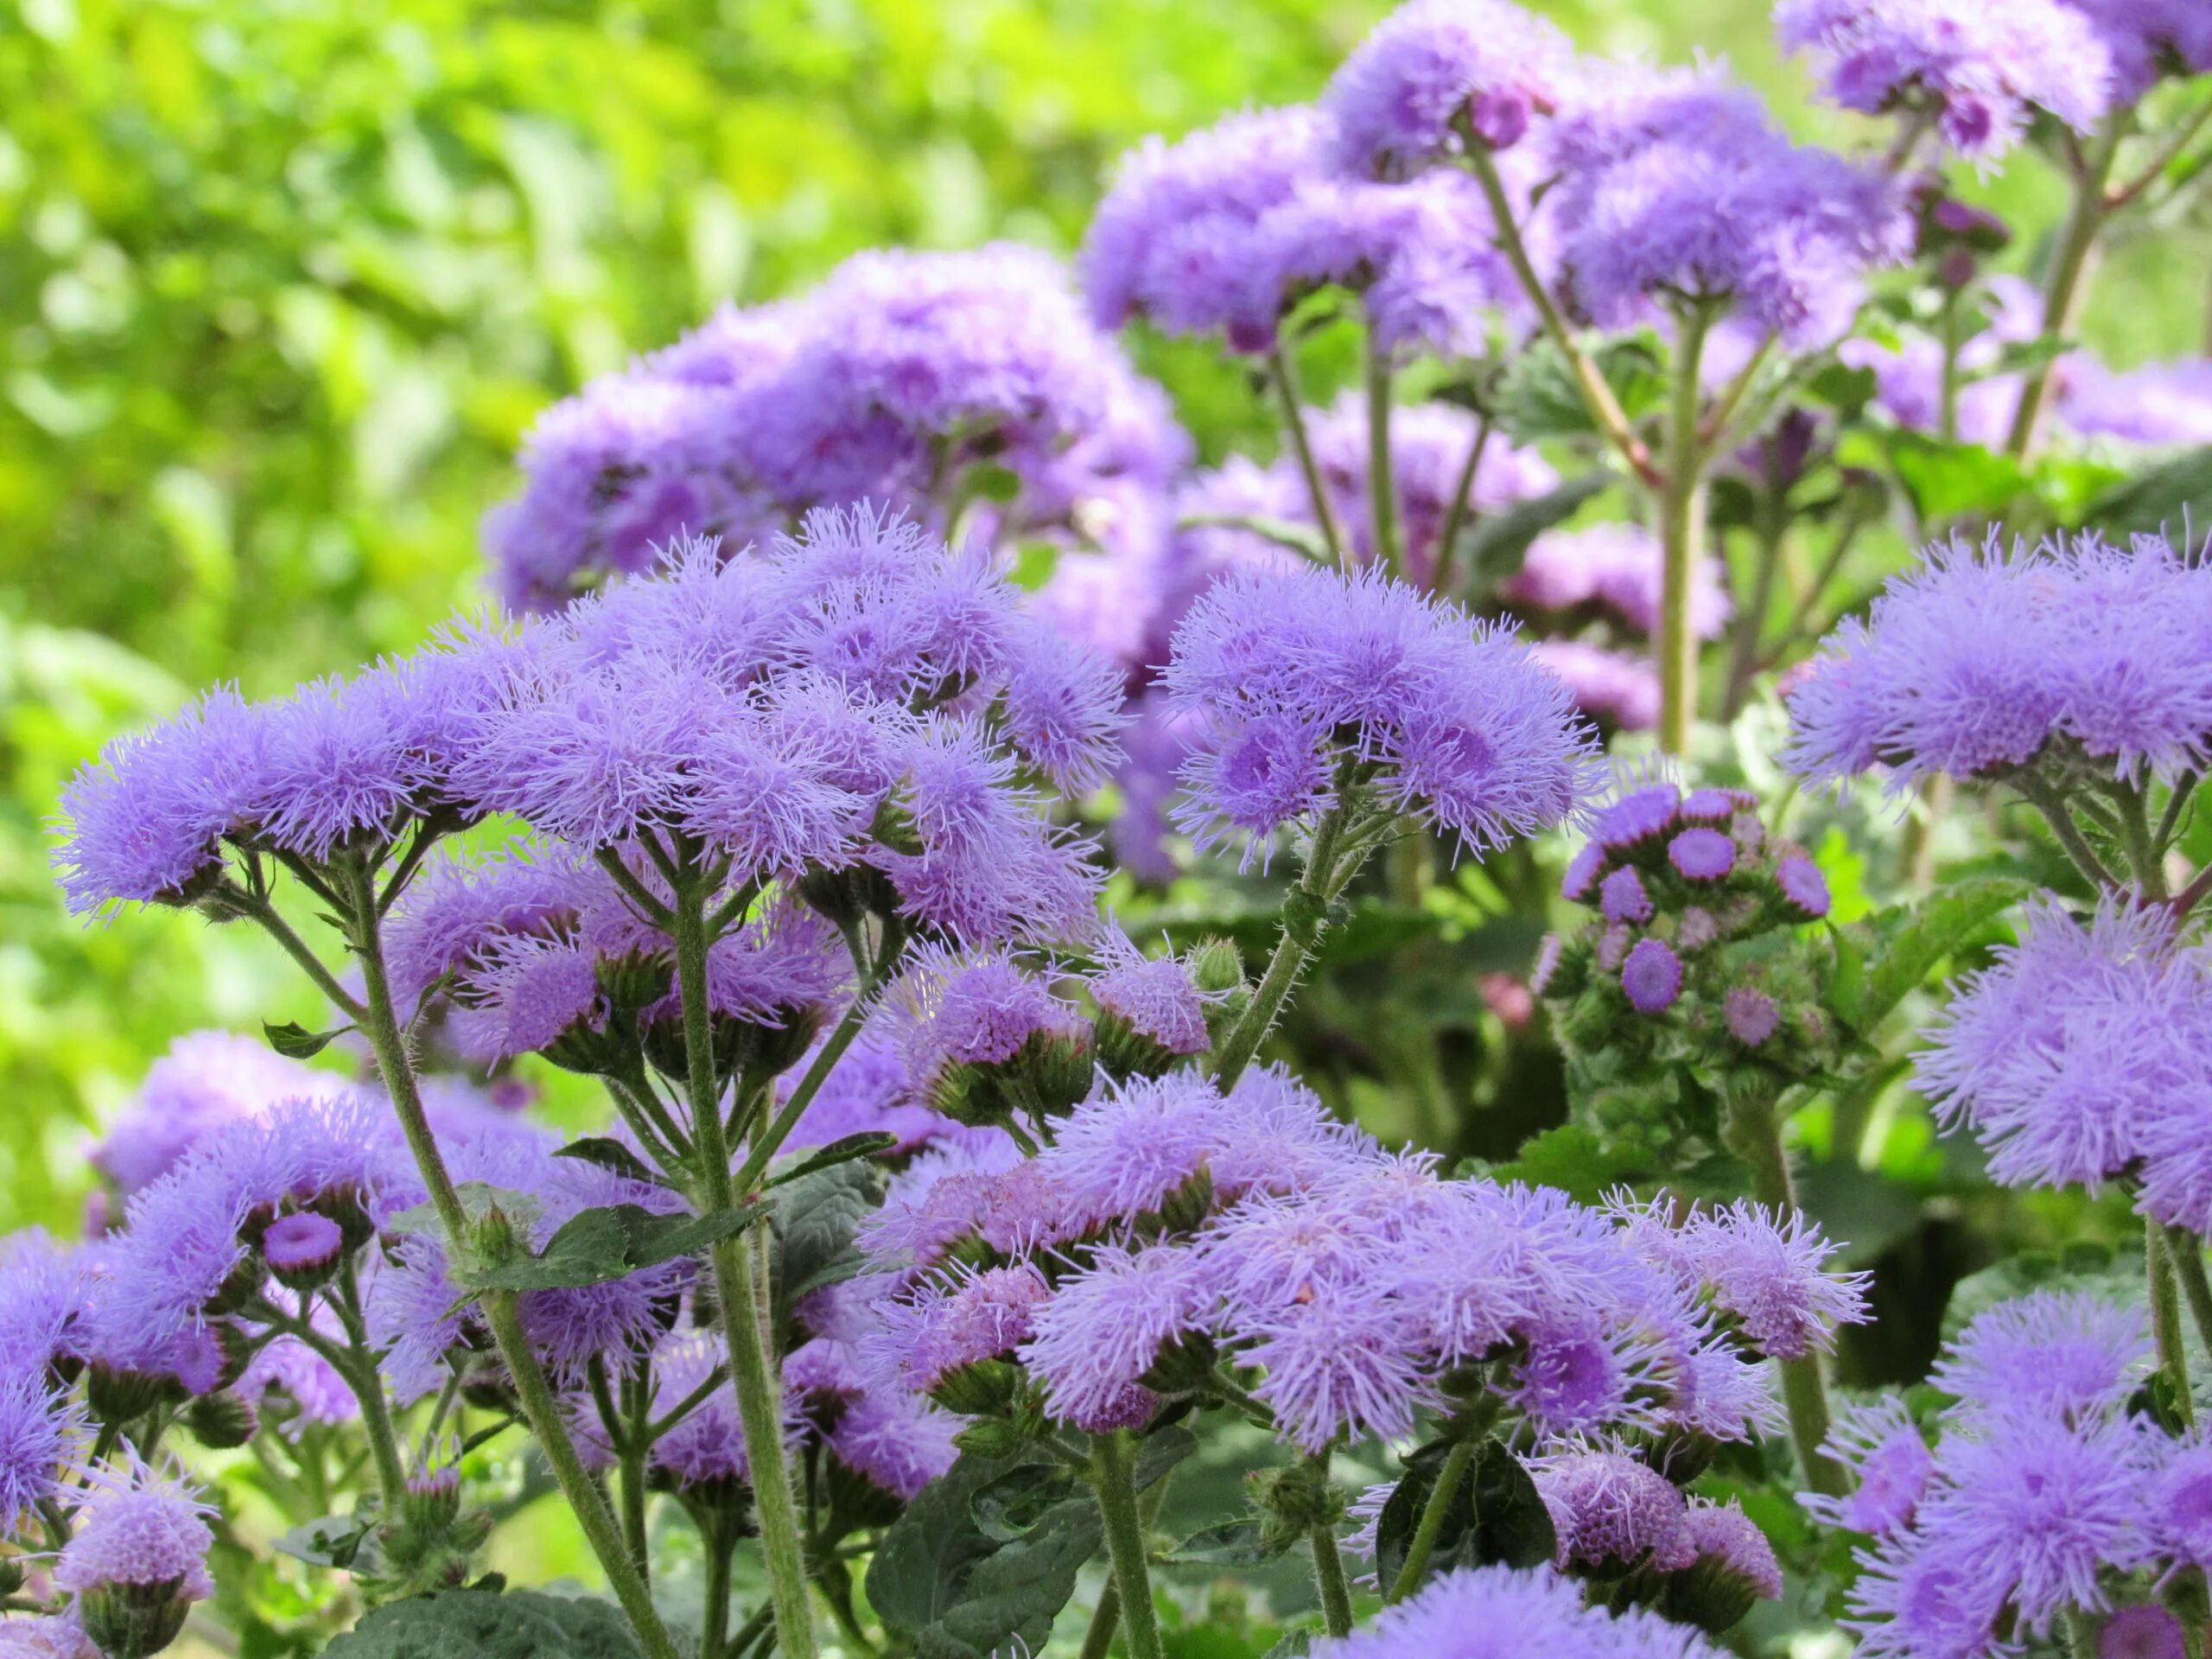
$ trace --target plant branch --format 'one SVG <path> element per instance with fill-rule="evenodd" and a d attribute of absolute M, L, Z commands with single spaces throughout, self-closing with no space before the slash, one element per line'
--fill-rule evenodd
<path fill-rule="evenodd" d="M 1351 556 L 1316 461 L 1306 422 L 1294 359 L 1279 338 L 1268 357 L 1269 378 L 1277 392 L 1287 436 L 1303 477 L 1319 531 L 1332 556 L 1344 569 L 1351 569 Z"/>

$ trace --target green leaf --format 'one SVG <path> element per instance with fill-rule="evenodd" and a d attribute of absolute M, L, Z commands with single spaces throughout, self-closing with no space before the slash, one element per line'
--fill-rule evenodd
<path fill-rule="evenodd" d="M 867 1259 L 853 1241 L 860 1221 L 875 1207 L 881 1173 L 870 1162 L 852 1160 L 814 1171 L 779 1185 L 766 1200 L 778 1240 L 778 1304 L 785 1310 L 810 1292 L 851 1278 L 866 1269 Z"/>
<path fill-rule="evenodd" d="M 1144 1491 L 1167 1474 L 1176 1465 L 1197 1450 L 1198 1442 L 1194 1433 L 1179 1424 L 1159 1428 L 1139 1442 L 1130 1473 L 1136 1491 Z"/>
<path fill-rule="evenodd" d="M 1297 1539 L 1288 1532 L 1273 1537 L 1260 1517 L 1244 1515 L 1195 1531 L 1173 1548 L 1162 1559 L 1169 1564 L 1224 1567 L 1249 1567 L 1264 1564 L 1286 1554 Z"/>
<path fill-rule="evenodd" d="M 765 1185 L 771 1188 L 785 1185 L 817 1172 L 857 1159 L 870 1158 L 898 1145 L 898 1137 L 887 1132 L 869 1131 L 846 1136 L 816 1150 L 789 1168 L 772 1177 Z"/>
<path fill-rule="evenodd" d="M 606 1283 L 668 1261 L 702 1254 L 719 1240 L 766 1219 L 766 1210 L 759 1206 L 728 1211 L 711 1217 L 657 1214 L 632 1203 L 585 1210 L 561 1225 L 538 1255 L 462 1277 L 460 1281 L 468 1289 L 526 1290 L 583 1287 Z"/>
<path fill-rule="evenodd" d="M 1872 928 L 1878 943 L 1866 973 L 1863 993 L 1853 995 L 1854 1012 L 1838 1007 L 1837 1014 L 1861 1034 L 1871 1031 L 1927 979 L 1942 962 L 1983 934 L 1989 924 L 2030 893 L 2030 884 L 2012 878 L 1991 877 L 1960 881 L 1916 906 L 1895 907 L 1872 918 Z"/>
<path fill-rule="evenodd" d="M 1045 1512 L 1075 1494 L 1072 1472 L 1058 1462 L 1020 1463 L 979 1487 L 970 1501 L 969 1516 L 980 1531 L 1001 1544 L 1022 1536 L 1036 1524 Z"/>
<path fill-rule="evenodd" d="M 1902 429 L 1887 435 L 1891 463 L 1913 501 L 1921 521 L 1930 524 L 1967 517 L 1993 518 L 1999 514 L 2030 487 L 2030 475 L 2018 461 L 1977 445 L 1944 442 L 1919 433 Z"/>
<path fill-rule="evenodd" d="M 1056 1617 L 1071 1597 L 1080 1569 L 1100 1550 L 1103 1529 L 1095 1498 L 1087 1494 L 1055 1505 L 1018 1540 L 1006 1544 L 976 1563 L 960 1586 L 958 1596 L 938 1619 L 918 1634 L 916 1659 L 989 1659 L 1009 1651 L 1042 1651 Z"/>
<path fill-rule="evenodd" d="M 976 1496 L 995 1481 L 1030 1463 L 1027 1454 L 990 1460 L 963 1453 L 950 1470 L 921 1491 L 886 1532 L 870 1561 L 864 1584 L 868 1604 L 890 1628 L 911 1636 L 933 1624 L 955 1601 L 971 1569 L 1001 1547 L 976 1524 L 971 1512 Z"/>
<path fill-rule="evenodd" d="M 1582 1203 L 1596 1203 L 1612 1187 L 1645 1173 L 1644 1160 L 1613 1148 L 1594 1131 L 1581 1124 L 1567 1124 L 1548 1130 L 1524 1142 L 1516 1160 L 1496 1170 L 1497 1179 L 1557 1188 Z"/>
<path fill-rule="evenodd" d="M 310 1032 L 294 1021 L 279 1024 L 264 1022 L 264 1034 L 271 1047 L 280 1054 L 291 1058 L 302 1060 L 313 1058 L 335 1039 L 353 1028 L 350 1024 L 321 1032 Z"/>
<path fill-rule="evenodd" d="M 2177 455 L 2101 496 L 2084 513 L 2084 523 L 2116 538 L 2139 533 L 2179 531 L 2185 524 L 2202 524 L 2212 518 L 2212 446 Z"/>
<path fill-rule="evenodd" d="M 642 1651 L 623 1613 L 610 1603 L 589 1598 L 566 1598 L 526 1591 L 497 1593 L 473 1587 L 396 1601 L 368 1613 L 353 1630 L 336 1637 L 323 1651 L 327 1659 L 638 1659 Z"/>
<path fill-rule="evenodd" d="M 334 1568 L 372 1570 L 373 1535 L 379 1523 L 374 1516 L 331 1515 L 296 1526 L 273 1540 L 273 1549 L 313 1565 Z"/>
<path fill-rule="evenodd" d="M 1585 504 L 1614 482 L 1611 475 L 1592 470 L 1541 496 L 1520 501 L 1498 512 L 1482 515 L 1460 536 L 1459 558 L 1462 585 L 1479 589 L 1490 588 L 1519 572 L 1531 544 L 1539 536 L 1571 518 Z"/>
<path fill-rule="evenodd" d="M 589 1163 L 637 1182 L 665 1186 L 667 1182 L 643 1162 L 630 1147 L 609 1136 L 594 1136 L 580 1139 L 559 1148 L 554 1155 Z"/>
<path fill-rule="evenodd" d="M 505 1217 L 518 1233 L 528 1233 L 542 1213 L 542 1205 L 532 1194 L 474 1180 L 461 1183 L 455 1191 L 466 1219 L 471 1224 L 484 1222 L 495 1214 Z M 435 1205 L 426 1202 L 395 1214 L 388 1226 L 396 1234 L 422 1233 L 437 1240 L 451 1259 L 460 1259 L 462 1251 L 446 1235 L 444 1225 Z"/>
<path fill-rule="evenodd" d="M 1501 427 L 1520 443 L 1592 435 L 1598 430 L 1568 363 L 1555 344 L 1544 339 L 1517 355 L 1499 389 L 1497 408 Z M 1599 370 L 1631 421 L 1656 408 L 1666 394 L 1666 373 L 1656 338 L 1646 334 L 1611 339 L 1597 346 L 1592 353 Z"/>
<path fill-rule="evenodd" d="M 1454 1567 L 1503 1564 L 1516 1567 L 1529 1567 L 1551 1560 L 1557 1543 L 1549 1515 L 1524 1465 L 1504 1442 L 1493 1439 L 1484 1440 L 1448 1502 L 1427 1570 L 1430 1578 Z M 1439 1442 L 1422 1448 L 1410 1458 L 1406 1473 L 1390 1494 L 1376 1522 L 1377 1582 L 1386 1587 L 1395 1584 L 1444 1467 L 1449 1448 Z"/>

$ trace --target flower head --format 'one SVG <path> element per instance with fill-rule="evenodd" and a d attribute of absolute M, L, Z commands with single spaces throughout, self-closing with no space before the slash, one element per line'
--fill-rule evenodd
<path fill-rule="evenodd" d="M 1514 1659 L 1533 1654 L 1576 1654 L 1592 1659 L 1714 1659 L 1718 1650 L 1699 1636 L 1639 1610 L 1616 1616 L 1586 1606 L 1579 1583 L 1546 1569 L 1521 1570 L 1493 1566 L 1444 1574 L 1401 1605 L 1387 1610 L 1373 1626 L 1329 1646 L 1328 1659 Z"/>
<path fill-rule="evenodd" d="M 1492 149 L 1505 149 L 1521 140 L 1536 118 L 1555 105 L 1573 68 L 1573 48 L 1555 25 L 1503 0 L 1411 0 L 1383 20 L 1339 67 L 1324 95 L 1323 105 L 1338 126 L 1337 150 L 1347 166 L 1365 173 L 1404 172 L 1464 149 L 1469 134 Z"/>

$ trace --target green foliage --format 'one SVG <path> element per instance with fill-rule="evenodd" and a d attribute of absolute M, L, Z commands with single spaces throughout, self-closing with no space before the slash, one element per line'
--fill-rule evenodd
<path fill-rule="evenodd" d="M 335 1638 L 324 1651 L 332 1659 L 636 1659 L 641 1651 L 623 1616 L 613 1604 L 589 1598 L 564 1598 L 532 1592 L 472 1588 L 403 1599 L 368 1613 L 353 1630 Z"/>
<path fill-rule="evenodd" d="M 466 1275 L 461 1281 L 469 1289 L 531 1290 L 604 1284 L 665 1262 L 702 1254 L 717 1241 L 766 1219 L 760 1210 L 734 1209 L 709 1216 L 656 1214 L 634 1204 L 586 1209 L 557 1228 L 541 1252 Z"/>

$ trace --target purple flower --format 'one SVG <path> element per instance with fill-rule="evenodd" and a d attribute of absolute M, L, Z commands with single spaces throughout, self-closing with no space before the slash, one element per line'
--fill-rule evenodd
<path fill-rule="evenodd" d="M 1611 853 L 1626 853 L 1664 836 L 1675 824 L 1682 795 L 1675 785 L 1662 783 L 1639 788 L 1608 804 L 1598 812 L 1592 827 L 1592 842 Z"/>
<path fill-rule="evenodd" d="M 1638 942 L 1628 953 L 1620 970 L 1623 990 L 1633 1007 L 1642 1014 L 1655 1015 L 1664 1012 L 1674 1004 L 1680 992 L 1682 978 L 1681 962 L 1669 945 L 1660 940 L 1648 938 Z"/>
<path fill-rule="evenodd" d="M 1883 1538 L 1909 1529 L 1935 1473 L 1935 1459 L 1920 1429 L 1904 1403 L 1892 1396 L 1840 1409 L 1822 1450 L 1846 1470 L 1852 1489 L 1841 1497 L 1803 1493 L 1798 1498 L 1806 1510 L 1825 1523 Z"/>
<path fill-rule="evenodd" d="M 1169 1245 L 1135 1249 L 1111 1244 L 1096 1247 L 1084 1271 L 1062 1281 L 1050 1302 L 1038 1310 L 1020 1357 L 1031 1374 L 1043 1383 L 1046 1407 L 1055 1416 L 1077 1423 L 1102 1419 L 1141 1381 L 1168 1344 L 1205 1326 L 1211 1304 L 1200 1258 L 1190 1250 Z"/>
<path fill-rule="evenodd" d="M 1557 1563 L 1596 1567 L 1631 1567 L 1674 1535 L 1683 1522 L 1685 1508 L 1681 1493 L 1659 1473 L 1629 1455 L 1597 1449 L 1561 1452 L 1536 1464 L 1533 1471 L 1536 1486 L 1551 1516 L 1558 1539 Z"/>
<path fill-rule="evenodd" d="M 1053 1294 L 1034 1267 L 1018 1264 L 925 1279 L 896 1299 L 878 1305 L 882 1328 L 864 1344 L 864 1354 L 889 1376 L 898 1377 L 916 1391 L 927 1394 L 961 1368 L 1008 1354 L 1031 1337 L 1037 1311 Z"/>
<path fill-rule="evenodd" d="M 1855 1556 L 1861 1571 L 1846 1598 L 1850 1614 L 1838 1622 L 1858 1637 L 1858 1652 L 1867 1659 L 1987 1659 L 2002 1651 L 1995 1628 L 2008 1586 L 1952 1537 L 1913 1532 L 1902 1534 Z"/>
<path fill-rule="evenodd" d="M 1720 830 L 1694 827 L 1680 832 L 1669 844 L 1669 860 L 1678 873 L 1692 881 L 1707 882 L 1726 878 L 1732 870 L 1737 858 L 1734 840 Z"/>
<path fill-rule="evenodd" d="M 1602 607 L 1640 634 L 1656 634 L 1660 615 L 1662 557 L 1659 543 L 1648 530 L 1629 523 L 1602 523 L 1579 530 L 1550 531 L 1535 539 L 1520 569 L 1502 585 L 1498 595 L 1507 604 L 1521 611 L 1572 613 Z M 1689 609 L 1690 626 L 1700 638 L 1716 637 L 1726 622 L 1732 608 L 1718 560 L 1706 556 L 1693 566 Z"/>
<path fill-rule="evenodd" d="M 1573 640 L 1539 639 L 1531 647 L 1537 660 L 1567 685 L 1579 709 L 1592 719 L 1607 721 L 1623 732 L 1645 731 L 1656 727 L 1661 702 L 1660 681 L 1646 658 Z"/>
<path fill-rule="evenodd" d="M 2153 1350 L 2142 1312 L 2107 1302 L 2088 1294 L 2044 1290 L 1993 1306 L 1973 1319 L 1958 1336 L 1931 1376 L 1936 1385 L 1960 1399 L 1959 1412 L 1980 1418 L 2044 1418 L 2063 1421 L 2089 1421 L 2121 1404 L 2139 1383 Z"/>
<path fill-rule="evenodd" d="M 2134 100 L 2164 73 L 2196 73 L 2212 68 L 2212 16 L 2189 0 L 2069 0 L 2075 9 L 2087 14 L 2113 56 L 2114 104 Z"/>
<path fill-rule="evenodd" d="M 1107 964 L 1087 979 L 1087 988 L 1102 1012 L 1125 1021 L 1129 1028 L 1175 1056 L 1205 1053 L 1211 1043 L 1205 1023 L 1206 997 L 1198 989 L 1183 962 L 1172 956 L 1147 959 L 1116 928 L 1102 930 L 1100 949 Z"/>
<path fill-rule="evenodd" d="M 1061 1127 L 1054 1145 L 1038 1161 L 1039 1173 L 1062 1195 L 1071 1221 L 1081 1228 L 1122 1223 L 1160 1208 L 1167 1198 L 1207 1169 L 1211 1157 L 1234 1142 L 1240 1124 L 1211 1082 L 1191 1072 L 1175 1071 L 1156 1079 L 1135 1079 L 1082 1103 Z"/>
<path fill-rule="evenodd" d="M 746 1480 L 751 1468 L 733 1387 L 715 1389 L 652 1445 L 651 1461 L 679 1488 L 710 1487 Z M 728 1357 L 726 1343 L 711 1332 L 673 1332 L 652 1351 L 653 1409 L 664 1415 L 704 1382 Z"/>
<path fill-rule="evenodd" d="M 1874 114 L 1900 104 L 1927 106 L 1938 115 L 1944 140 L 1961 154 L 1988 157 L 2009 149 L 2027 125 L 2029 105 L 2045 110 L 2082 133 L 2092 130 L 2107 111 L 2113 92 L 2113 54 L 2083 10 L 2059 0 L 2024 0 L 1999 8 L 1984 8 L 1955 0 L 1786 0 L 1777 10 L 1777 31 L 1786 51 L 1815 51 L 1822 60 L 1827 92 L 1847 107 Z"/>
<path fill-rule="evenodd" d="M 44 1362 L 29 1356 L 11 1357 L 0 1373 L 0 1529 L 12 1537 L 39 1504 L 57 1494 L 61 1476 L 77 1446 L 84 1422 L 82 1409 L 53 1385 Z"/>
<path fill-rule="evenodd" d="M 1904 257 L 1910 227 L 1889 181 L 1821 149 L 1793 146 L 1773 128 L 1758 99 L 1703 73 L 1669 73 L 1625 67 L 1589 80 L 1554 132 L 1554 157 L 1564 175 L 1543 208 L 1558 233 L 1565 288 L 1575 306 L 1604 327 L 1624 326 L 1648 319 L 1660 298 L 1724 305 L 1799 348 L 1829 344 L 1847 331 L 1863 298 L 1866 271 Z"/>
<path fill-rule="evenodd" d="M 1802 855 L 1783 857 L 1776 867 L 1776 883 L 1782 896 L 1803 920 L 1817 920 L 1827 915 L 1832 902 L 1826 879 L 1817 865 Z"/>
<path fill-rule="evenodd" d="M 1624 866 L 1607 874 L 1600 887 L 1600 909 L 1606 920 L 1620 924 L 1640 924 L 1650 919 L 1655 909 L 1639 874 L 1633 867 Z"/>
<path fill-rule="evenodd" d="M 2064 360 L 2057 414 L 2067 428 L 2085 436 L 2102 436 L 2145 447 L 2198 446 L 2212 443 L 2212 364 L 2201 358 L 2146 365 L 2124 372 L 2112 372 L 2086 353 L 2075 353 Z"/>
<path fill-rule="evenodd" d="M 903 974 L 894 992 L 902 1030 L 901 1045 L 911 1085 L 924 1097 L 949 1069 L 1010 1062 L 1033 1038 L 1072 1037 L 1080 1024 L 1075 1008 L 1052 995 L 1045 982 L 1016 961 L 1002 956 L 965 957 L 925 945 Z"/>
<path fill-rule="evenodd" d="M 1731 1034 L 1747 1047 L 1758 1048 L 1774 1034 L 1780 1023 L 1780 1010 L 1771 996 L 1753 987 L 1738 986 L 1731 988 L 1723 999 L 1723 1019 Z"/>
<path fill-rule="evenodd" d="M 99 1465 L 88 1476 L 90 1492 L 73 1535 L 54 1565 L 54 1583 L 80 1595 L 108 1586 L 149 1586 L 175 1583 L 175 1594 L 186 1600 L 205 1599 L 215 1592 L 206 1561 L 214 1539 L 205 1518 L 214 1512 L 177 1473 L 158 1471 L 126 1449 L 124 1463 Z"/>
<path fill-rule="evenodd" d="M 1313 815 L 1329 798 L 1317 746 L 1341 733 L 1355 754 L 1379 764 L 1377 787 L 1481 851 L 1558 823 L 1577 811 L 1589 791 L 1588 731 L 1573 721 L 1564 689 L 1533 663 L 1520 643 L 1392 581 L 1306 569 L 1279 573 L 1237 572 L 1217 583 L 1185 617 L 1164 681 L 1176 706 L 1205 716 L 1209 726 L 1185 778 L 1193 791 L 1187 821 L 1233 827 L 1253 836 Z M 1276 732 L 1303 769 L 1298 790 L 1274 793 L 1281 810 L 1271 823 L 1219 785 L 1243 777 L 1230 760 L 1254 729 Z"/>
<path fill-rule="evenodd" d="M 1574 67 L 1573 47 L 1555 25 L 1503 0 L 1411 0 L 1382 21 L 1338 68 L 1322 100 L 1338 129 L 1337 148 L 1344 163 L 1359 171 L 1376 174 L 1407 171 L 1462 150 L 1468 131 L 1493 149 L 1509 149 L 1524 135 L 1536 116 L 1553 108 Z"/>
<path fill-rule="evenodd" d="M 841 1462 L 903 1502 L 911 1502 L 931 1482 L 948 1471 L 958 1457 L 955 1439 L 962 1421 L 913 1394 L 870 1392 L 843 1410 L 828 1434 L 830 1446 Z"/>
<path fill-rule="evenodd" d="M 258 1116 L 280 1100 L 334 1094 L 343 1087 L 341 1080 L 275 1053 L 264 1040 L 212 1029 L 181 1036 L 150 1065 L 130 1105 L 116 1119 L 90 1155 L 94 1166 L 111 1179 L 125 1199 L 158 1179 L 206 1136 L 238 1122 Z"/>
<path fill-rule="evenodd" d="M 1262 1306 L 1249 1301 L 1228 1313 L 1233 1334 L 1242 1342 L 1239 1362 L 1264 1368 L 1266 1375 L 1252 1391 L 1274 1410 L 1281 1435 L 1306 1452 L 1317 1452 L 1342 1437 L 1371 1434 L 1390 1439 L 1410 1433 L 1417 1408 L 1434 1402 L 1434 1390 L 1420 1362 L 1418 1325 L 1405 1307 L 1367 1294 L 1354 1283 L 1318 1281 L 1308 1297 Z"/>
<path fill-rule="evenodd" d="M 1764 1531 L 1746 1516 L 1735 1500 L 1721 1505 L 1702 1498 L 1689 1501 L 1678 1523 L 1654 1548 L 1652 1566 L 1663 1572 L 1688 1571 L 1707 1560 L 1751 1586 L 1761 1599 L 1778 1599 L 1783 1591 L 1783 1577 L 1771 1544 Z"/>
<path fill-rule="evenodd" d="M 2098 1633 L 2098 1659 L 2187 1659 L 2189 1643 L 2182 1623 L 2166 1608 L 2152 1603 L 2122 1608 L 2104 1622 Z"/>
<path fill-rule="evenodd" d="M 264 1230 L 261 1249 L 272 1271 L 281 1276 L 311 1274 L 327 1268 L 336 1262 L 342 1244 L 342 1232 L 337 1224 L 313 1211 L 300 1211 L 281 1217 Z"/>
<path fill-rule="evenodd" d="M 280 1335 L 259 1348 L 232 1389 L 240 1397 L 262 1408 L 271 1391 L 281 1395 L 292 1408 L 279 1431 L 296 1440 L 308 1425 L 330 1426 L 356 1421 L 361 1408 L 350 1383 L 326 1360 L 294 1336 Z M 334 1326 L 334 1317 L 318 1313 L 318 1325 L 327 1317 Z"/>
<path fill-rule="evenodd" d="M 1328 1646 L 1328 1659 L 1521 1659 L 1521 1656 L 1573 1654 L 1587 1659 L 1716 1659 L 1718 1651 L 1700 1636 L 1638 1610 L 1615 1616 L 1586 1605 L 1581 1585 L 1546 1569 L 1524 1570 L 1493 1566 L 1446 1573 L 1402 1605 L 1386 1610 L 1372 1626 Z"/>
<path fill-rule="evenodd" d="M 1716 1305 L 1735 1318 L 1746 1338 L 1763 1355 L 1788 1361 L 1832 1350 L 1835 1326 L 1868 1320 L 1865 1295 L 1868 1274 L 1831 1273 L 1826 1265 L 1837 1249 L 1814 1223 L 1796 1211 L 1780 1224 L 1765 1206 L 1739 1199 L 1727 1209 L 1699 1211 L 1679 1236 L 1681 1255 L 1694 1274 L 1712 1288 Z"/>
<path fill-rule="evenodd" d="M 2200 1432 L 2162 1450 L 2147 1497 L 2147 1529 L 2155 1554 L 2175 1567 L 2212 1567 L 2212 1448 Z"/>
<path fill-rule="evenodd" d="M 1986 1435 L 1945 1443 L 1940 1466 L 1944 1480 L 1922 1504 L 1916 1526 L 2006 1586 L 2024 1633 L 2044 1634 L 2064 1609 L 2099 1610 L 2108 1605 L 2100 1578 L 2107 1566 L 2126 1571 L 2148 1559 L 2141 1532 L 2144 1432 L 2133 1420 L 2066 1424 L 2051 1419 L 2015 1414 L 1992 1425 Z"/>

